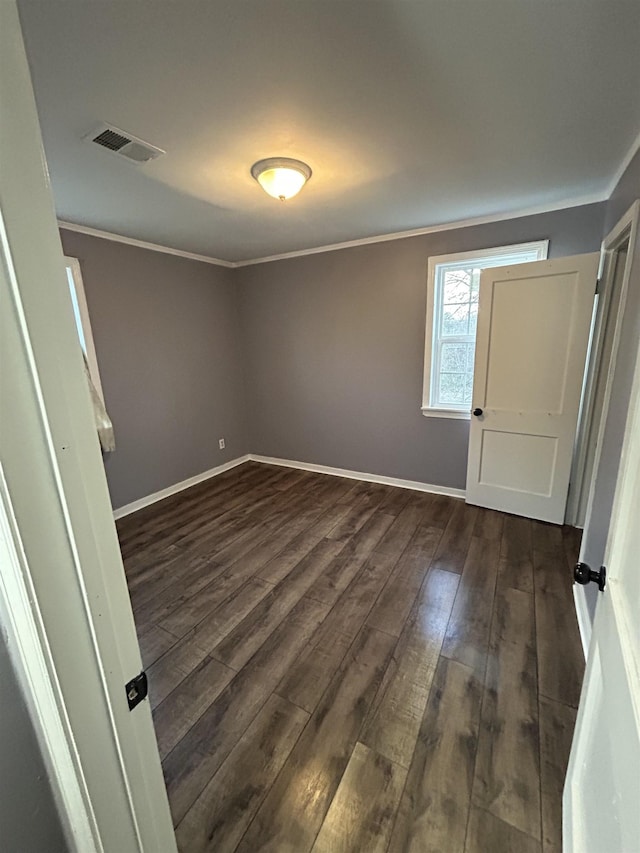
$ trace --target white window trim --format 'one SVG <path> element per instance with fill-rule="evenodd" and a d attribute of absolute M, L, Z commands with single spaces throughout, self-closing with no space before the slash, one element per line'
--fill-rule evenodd
<path fill-rule="evenodd" d="M 436 287 L 435 283 L 437 267 L 447 264 L 454 266 L 461 265 L 471 261 L 484 261 L 488 259 L 502 257 L 508 253 L 537 252 L 537 260 L 546 260 L 548 255 L 549 240 L 542 240 L 487 249 L 430 257 L 428 261 L 427 296 L 423 385 L 422 414 L 427 417 L 433 417 L 470 420 L 470 411 L 464 409 L 439 407 L 431 404 L 432 362 Z"/>
<path fill-rule="evenodd" d="M 77 305 L 86 347 L 86 357 L 92 382 L 104 405 L 104 396 L 98 364 L 85 292 L 79 261 L 77 258 L 65 256 L 65 266 L 71 269 Z"/>

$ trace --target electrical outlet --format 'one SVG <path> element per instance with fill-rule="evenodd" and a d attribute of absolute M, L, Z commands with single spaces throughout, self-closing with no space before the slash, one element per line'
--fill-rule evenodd
<path fill-rule="evenodd" d="M 219 448 L 220 450 L 225 449 L 225 440 L 226 439 L 222 438 L 220 439 L 219 440 Z"/>

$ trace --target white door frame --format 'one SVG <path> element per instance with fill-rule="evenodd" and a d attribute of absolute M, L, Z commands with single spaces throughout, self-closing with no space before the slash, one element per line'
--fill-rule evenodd
<path fill-rule="evenodd" d="M 0 442 L 2 473 L 0 496 L 0 616 L 51 779 L 70 850 L 128 853 L 176 853 L 175 841 L 148 700 L 129 711 L 124 685 L 142 669 L 134 624 L 74 318 L 26 56 L 15 2 L 0 1 L 0 113 L 12 119 L 0 125 L 0 323 L 1 371 Z"/>
<path fill-rule="evenodd" d="M 621 837 L 615 847 L 616 852 L 636 851 L 640 842 L 640 820 L 637 809 L 638 769 L 636 765 L 640 732 L 640 657 L 637 640 L 637 613 L 625 582 L 631 562 L 629 555 L 637 532 L 638 512 L 634 491 L 640 463 L 640 342 L 635 350 L 633 378 L 616 479 L 615 493 L 604 559 L 605 565 L 610 569 L 595 617 L 595 629 L 589 645 L 587 661 L 563 795 L 563 850 L 578 853 L 592 849 L 580 823 L 581 813 L 593 810 L 604 815 L 619 828 Z M 626 779 L 612 773 L 619 787 L 613 790 L 595 774 L 588 761 L 594 754 L 594 741 L 602 736 L 604 745 L 599 761 L 612 759 L 612 770 L 623 768 Z M 621 719 L 624 727 L 620 732 L 607 716 L 607 697 L 610 702 L 625 701 L 617 706 L 625 710 Z M 618 677 L 624 680 L 628 693 L 616 696 L 617 682 L 607 685 L 606 676 L 618 669 Z M 634 742 L 629 744 L 629 726 L 632 730 Z M 602 802 L 596 800 L 602 791 Z"/>
<path fill-rule="evenodd" d="M 585 391 L 583 423 L 574 458 L 575 470 L 575 482 L 573 511 L 577 510 L 587 492 L 587 503 L 584 527 L 583 544 L 591 523 L 596 482 L 610 402 L 630 279 L 632 271 L 640 217 L 640 200 L 636 200 L 623 215 L 603 241 L 602 253 L 612 255 L 628 237 L 629 247 L 621 288 L 620 299 L 613 332 L 613 339 L 600 418 L 596 425 L 593 407 L 593 398 L 600 365 L 595 360 L 588 379 L 590 400 L 588 406 L 586 386 Z M 583 651 L 586 661 L 592 633 L 592 622 L 587 603 L 585 587 L 574 583 L 573 594 Z M 591 468 L 588 472 L 585 466 L 589 442 L 596 440 Z M 603 319 L 598 330 L 599 340 L 592 343 L 601 351 L 604 341 L 605 323 Z M 611 263 L 606 265 L 609 276 L 613 274 Z M 610 299 L 611 287 L 605 287 L 609 292 Z M 581 549 L 580 560 L 584 556 Z M 574 523 L 567 518 L 567 523 Z"/>
<path fill-rule="evenodd" d="M 0 622 L 7 637 L 8 650 L 26 702 L 52 786 L 53 793 L 66 837 L 76 849 L 88 853 L 104 851 L 63 698 L 27 564 L 3 471 L 0 463 L 0 608 Z"/>
<path fill-rule="evenodd" d="M 601 444 L 611 393 L 611 384 L 615 368 L 622 321 L 624 313 L 640 212 L 640 200 L 636 200 L 620 219 L 602 242 L 598 294 L 598 305 L 590 348 L 590 353 L 585 380 L 581 411 L 571 475 L 571 482 L 567 504 L 566 523 L 574 526 L 587 527 L 591 506 L 591 489 L 599 461 Z M 628 239 L 629 249 L 621 287 L 620 300 L 613 330 L 613 340 L 602 408 L 599 418 L 594 410 L 596 385 L 601 372 L 601 357 L 604 346 L 615 271 L 612 261 L 615 251 Z"/>

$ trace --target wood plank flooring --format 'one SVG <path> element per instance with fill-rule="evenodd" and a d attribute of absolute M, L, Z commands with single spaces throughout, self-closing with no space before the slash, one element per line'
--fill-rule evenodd
<path fill-rule="evenodd" d="M 561 794 L 584 667 L 571 591 L 571 569 L 579 548 L 579 532 L 470 506 L 451 498 L 249 462 L 117 522 L 144 665 L 149 675 L 151 704 L 179 849 L 184 853 L 308 853 L 428 853 L 435 850 L 451 853 L 561 852 Z"/>

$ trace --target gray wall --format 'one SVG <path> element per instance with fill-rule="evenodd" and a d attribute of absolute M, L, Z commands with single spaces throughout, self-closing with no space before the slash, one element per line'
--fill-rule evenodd
<path fill-rule="evenodd" d="M 247 452 L 244 385 L 239 327 L 237 292 L 232 277 L 232 270 L 64 230 L 61 234 L 65 253 L 80 261 L 107 408 L 115 427 L 116 451 L 105 459 L 112 504 L 116 508 L 198 474 Z M 226 450 L 218 450 L 218 438 L 225 437 Z"/>
<path fill-rule="evenodd" d="M 10 660 L 3 630 L 0 624 L 0 848 L 3 853 L 61 853 L 67 849 L 39 746 Z"/>
<path fill-rule="evenodd" d="M 596 473 L 595 489 L 591 523 L 585 532 L 581 558 L 596 568 L 603 562 L 623 438 L 630 397 L 635 357 L 640 339 L 640 240 L 638 240 L 632 261 L 631 274 L 623 322 L 599 467 Z M 603 236 L 607 234 L 635 200 L 640 197 L 640 152 L 638 152 L 619 182 L 606 207 L 604 231 Z M 590 611 L 593 617 L 598 593 L 594 585 L 589 585 L 585 590 Z"/>
<path fill-rule="evenodd" d="M 602 236 L 605 205 L 599 204 L 231 270 L 62 230 L 64 252 L 80 259 L 107 406 L 116 430 L 117 451 L 105 458 L 112 503 L 116 508 L 249 452 L 460 488 L 465 484 L 469 422 L 423 417 L 420 411 L 423 363 L 427 257 L 549 237 L 551 257 L 597 250 Z M 217 450 L 220 436 L 226 438 L 226 451 Z"/>
<path fill-rule="evenodd" d="M 426 418 L 420 413 L 424 349 L 427 263 L 428 256 L 550 238 L 550 257 L 597 251 L 602 237 L 604 204 L 596 204 L 528 217 L 241 268 L 237 270 L 244 332 L 249 415 L 249 444 L 253 453 L 460 488 L 465 486 L 468 437 L 468 421 Z"/>

